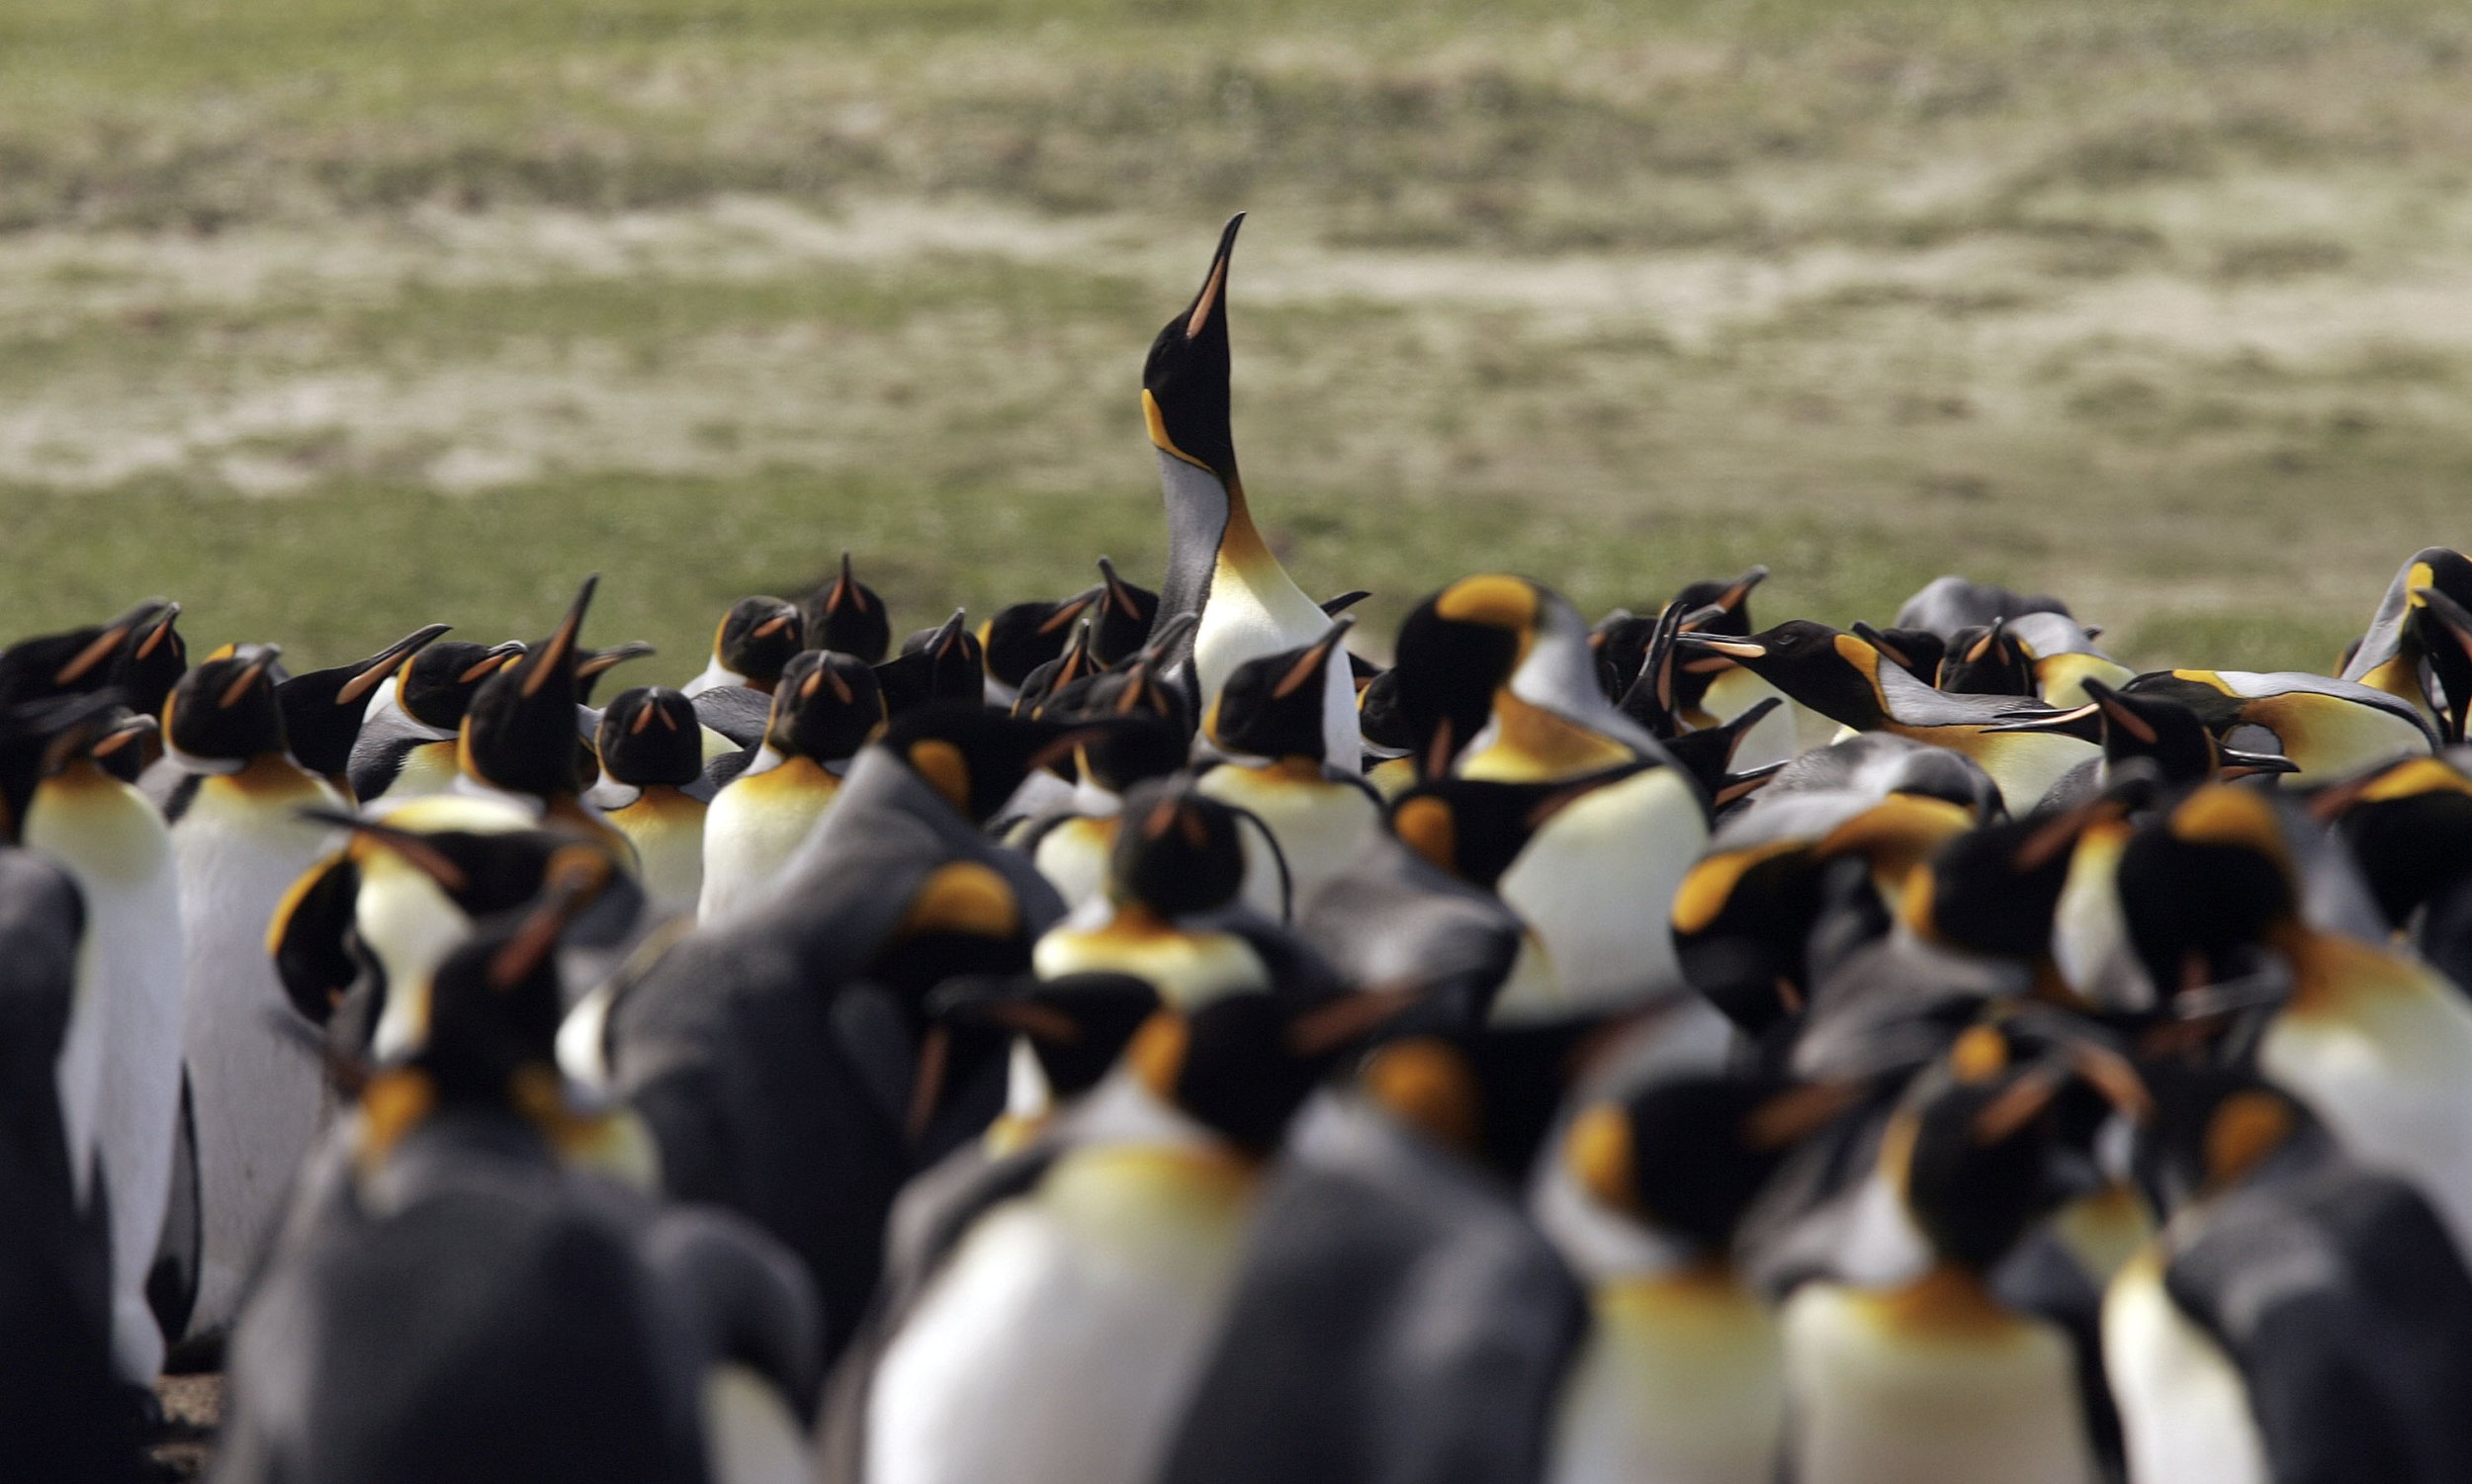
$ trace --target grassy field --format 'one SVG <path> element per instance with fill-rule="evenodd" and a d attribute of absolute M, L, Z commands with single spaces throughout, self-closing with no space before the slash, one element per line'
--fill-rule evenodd
<path fill-rule="evenodd" d="M 1374 627 L 1457 571 L 1503 566 L 1545 576 L 1594 609 L 1766 561 L 1765 614 L 1873 619 L 1944 568 L 2064 592 L 2138 661 L 2324 667 L 2414 547 L 2472 540 L 2472 13 L 2450 0 L 1675 0 L 1630 5 L 958 0 L 9 0 L 0 30 L 0 636 L 87 619 L 148 591 L 181 597 L 193 641 L 275 638 L 309 660 L 340 658 L 432 618 L 483 638 L 542 632 L 584 569 L 607 573 L 594 639 L 653 638 L 670 653 L 632 678 L 683 678 L 733 596 L 796 587 L 849 546 L 907 623 L 1080 586 L 1096 554 L 1149 570 L 1164 544 L 1134 392 L 1148 335 L 1189 295 L 1226 211 L 1253 211 L 1234 278 L 1239 444 L 1262 518 L 1308 589 L 1375 588 Z"/>

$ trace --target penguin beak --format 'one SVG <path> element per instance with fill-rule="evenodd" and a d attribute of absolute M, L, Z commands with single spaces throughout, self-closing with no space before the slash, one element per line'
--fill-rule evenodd
<path fill-rule="evenodd" d="M 2158 736 L 2152 724 L 2127 705 L 2116 691 L 2099 679 L 2088 677 L 2080 684 L 2109 725 L 2117 726 L 2143 744 L 2154 745 L 2158 741 Z"/>
<path fill-rule="evenodd" d="M 451 896 L 463 892 L 471 882 L 468 874 L 421 834 L 345 812 L 309 806 L 295 811 L 301 819 L 341 829 L 379 843 L 424 874 Z"/>
<path fill-rule="evenodd" d="M 508 663 L 518 659 L 527 652 L 527 646 L 522 641 L 506 641 L 487 649 L 482 658 L 456 677 L 459 684 L 476 683 Z"/>
<path fill-rule="evenodd" d="M 1754 639 L 1702 634 L 1685 631 L 1675 634 L 1674 643 L 1679 647 L 1739 660 L 1753 660 L 1766 657 L 1769 653 L 1767 646 Z"/>
<path fill-rule="evenodd" d="M 143 637 L 137 641 L 133 652 L 136 658 L 148 658 L 172 631 L 173 625 L 182 610 L 178 602 L 167 602 L 143 627 Z"/>
<path fill-rule="evenodd" d="M 1340 617 L 1324 636 L 1307 649 L 1274 686 L 1271 697 L 1275 700 L 1282 700 L 1300 689 L 1321 673 L 1336 649 L 1355 623 L 1354 618 Z"/>
<path fill-rule="evenodd" d="M 939 660 L 948 656 L 953 649 L 961 640 L 966 628 L 966 609 L 957 608 L 930 640 L 927 648 L 928 654 L 934 658 Z"/>
<path fill-rule="evenodd" d="M 587 678 L 598 675 L 620 664 L 634 659 L 652 656 L 658 653 L 657 648 L 648 642 L 637 641 L 590 653 L 580 657 L 575 666 L 577 678 Z"/>
<path fill-rule="evenodd" d="M 1336 617 L 1372 594 L 1368 590 L 1359 589 L 1345 592 L 1325 600 L 1319 605 L 1326 616 Z"/>
<path fill-rule="evenodd" d="M 1189 341 L 1198 338 L 1209 325 L 1223 314 L 1225 282 L 1234 243 L 1246 215 L 1239 211 L 1225 224 L 1207 275 L 1189 311 L 1184 328 L 1185 338 Z"/>
<path fill-rule="evenodd" d="M 169 606 L 166 600 L 148 597 L 109 622 L 97 637 L 66 662 L 53 676 L 53 684 L 65 686 L 78 682 L 98 665 L 117 655 L 129 637 L 139 626 Z"/>
<path fill-rule="evenodd" d="M 1094 602 L 1100 600 L 1100 593 L 1095 591 L 1078 595 L 1059 604 L 1053 613 L 1038 626 L 1035 632 L 1041 635 L 1051 634 L 1070 625 Z"/>
<path fill-rule="evenodd" d="M 511 989 L 532 975 L 555 948 L 586 891 L 585 884 L 573 874 L 552 875 L 540 900 L 511 938 L 492 957 L 486 971 L 488 982 L 499 990 Z"/>
<path fill-rule="evenodd" d="M 2061 731 L 2103 714 L 2103 708 L 2097 703 L 2090 701 L 2077 707 L 2063 711 L 2015 713 L 2010 720 L 1983 727 L 1985 733 L 2040 733 Z M 2137 727 L 2146 734 L 2146 740 L 2152 742 L 2153 731 L 2140 719 Z"/>
<path fill-rule="evenodd" d="M 1851 632 L 1901 668 L 1911 669 L 1914 662 L 1908 654 L 1867 623 L 1857 620 L 1851 627 Z"/>
<path fill-rule="evenodd" d="M 838 613 L 845 602 L 854 603 L 863 610 L 864 602 L 854 578 L 851 555 L 845 549 L 840 555 L 839 574 L 824 600 L 823 609 L 827 614 Z"/>
<path fill-rule="evenodd" d="M 357 673 L 338 690 L 335 705 L 348 705 L 360 702 L 383 681 L 397 674 L 407 661 L 422 649 L 452 629 L 448 624 L 431 624 L 403 637 L 361 662 Z"/>
<path fill-rule="evenodd" d="M 780 632 L 798 616 L 796 610 L 785 606 L 775 612 L 774 616 L 754 628 L 750 634 L 750 638 L 768 638 Z"/>
<path fill-rule="evenodd" d="M 218 709 L 228 710 L 235 706 L 262 680 L 281 653 L 280 646 L 258 646 L 250 651 L 244 667 L 226 686 L 217 700 Z"/>
<path fill-rule="evenodd" d="M 1737 610 L 1752 590 L 1768 577 L 1770 569 L 1763 565 L 1753 567 L 1722 592 L 1716 600 L 1715 606 L 1728 613 Z"/>
<path fill-rule="evenodd" d="M 1968 663 L 1980 662 L 1996 647 L 2004 627 L 2004 617 L 1995 617 L 1983 636 L 1966 655 L 1965 658 Z"/>
<path fill-rule="evenodd" d="M 2231 779 L 2263 774 L 2283 774 L 2297 772 L 2300 765 L 2284 755 L 2253 752 L 2225 747 L 2219 750 L 2218 777 Z"/>
<path fill-rule="evenodd" d="M 134 741 L 159 733 L 159 723 L 151 716 L 132 715 L 106 730 L 89 748 L 92 756 L 99 758 L 109 756 Z"/>
<path fill-rule="evenodd" d="M 527 655 L 526 660 L 532 667 L 522 680 L 521 693 L 526 699 L 537 695 L 554 671 L 572 666 L 580 627 L 597 585 L 598 573 L 593 573 L 584 580 L 559 628 L 539 652 Z"/>
<path fill-rule="evenodd" d="M 1786 760 L 1781 760 L 1745 771 L 1728 773 L 1718 790 L 1713 803 L 1720 808 L 1746 797 L 1766 786 L 1786 765 Z"/>

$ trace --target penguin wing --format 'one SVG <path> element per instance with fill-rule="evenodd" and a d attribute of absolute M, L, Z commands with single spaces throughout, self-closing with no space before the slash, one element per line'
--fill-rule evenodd
<path fill-rule="evenodd" d="M 1415 1480 L 1430 1484 L 1497 1484 L 1542 1478 L 1559 1382 L 1586 1330 L 1585 1297 L 1548 1244 L 1502 1189 L 1471 1168 L 1370 1109 L 1333 1110 L 1274 1174 L 1238 1272 L 1227 1324 L 1206 1361 L 1159 1476 L 1164 1484 L 1251 1484 L 1262 1479 Z"/>
<path fill-rule="evenodd" d="M 2424 549 L 2405 562 L 2386 589 L 2368 627 L 2340 675 L 2343 681 L 2357 682 L 2395 658 L 2401 653 L 2410 611 L 2413 568 L 2435 556 L 2445 555 L 2442 549 Z"/>
<path fill-rule="evenodd" d="M 1963 628 L 1987 625 L 1995 620 L 2039 612 L 2070 613 L 2066 604 L 2054 597 L 2022 594 L 1995 584 L 1982 583 L 1949 573 L 1933 580 L 1900 605 L 1895 624 L 1896 628 L 1927 630 L 1945 639 Z"/>
<path fill-rule="evenodd" d="M 1465 999 L 1470 1020 L 1481 1019 L 1483 1005 L 1510 971 L 1520 950 L 1522 923 L 1497 895 L 1457 879 L 1410 850 L 1388 829 L 1376 829 L 1349 864 L 1297 909 L 1295 926 L 1298 936 L 1323 954 L 1343 976 L 1361 988 L 1418 988 L 1437 1001 Z"/>
<path fill-rule="evenodd" d="M 2439 742 L 2426 716 L 2412 702 L 2356 682 L 2297 671 L 2273 672 L 2213 671 L 2214 675 L 2235 695 L 2251 701 L 2306 693 L 2368 707 L 2410 722 L 2425 735 L 2433 751 Z"/>
<path fill-rule="evenodd" d="M 2173 1253 L 2163 1278 L 2170 1298 L 2220 1342 L 2241 1370 L 2275 1478 L 2337 1481 L 2472 1479 L 2472 1282 L 2441 1224 L 2423 1196 L 2401 1182 L 2330 1158 L 2327 1168 L 2292 1180 L 2265 1180 L 2225 1198 L 2194 1237 Z"/>
<path fill-rule="evenodd" d="M 760 743 L 769 718 L 772 698 L 766 693 L 733 685 L 704 691 L 692 697 L 692 704 L 700 724 L 740 745 L 750 747 Z"/>
<path fill-rule="evenodd" d="M 710 1206 L 670 1206 L 655 1212 L 639 1249 L 664 1295 L 678 1311 L 708 1366 L 734 1362 L 753 1370 L 769 1381 L 803 1424 L 812 1422 L 822 1383 L 823 1325 L 812 1283 L 793 1255 L 745 1219 Z"/>

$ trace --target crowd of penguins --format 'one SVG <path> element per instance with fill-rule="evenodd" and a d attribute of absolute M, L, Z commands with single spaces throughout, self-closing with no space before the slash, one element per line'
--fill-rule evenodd
<path fill-rule="evenodd" d="M 692 683 L 595 696 L 646 646 L 586 647 L 589 581 L 545 639 L 483 646 L 430 624 L 355 664 L 289 674 L 271 645 L 189 657 L 168 601 L 0 651 L 0 1477 L 72 1481 L 141 1478 L 158 1373 L 221 1364 L 228 1380 L 214 1476 L 269 1484 L 855 1481 L 871 1484 L 2277 1484 L 2472 1479 L 2472 561 L 2434 547 L 2406 562 L 2340 672 L 2130 671 L 2059 601 L 1942 577 L 1881 628 L 1752 621 L 1759 569 L 1597 622 L 1527 577 L 1465 575 L 1412 608 L 1385 669 L 1348 652 L 1348 596 L 1316 603 L 1280 568 L 1249 514 L 1228 418 L 1230 222 L 1195 299 L 1158 334 L 1143 380 L 1172 537 L 1158 591 L 1122 577 L 905 639 L 848 560 L 811 596 L 737 602 Z"/>

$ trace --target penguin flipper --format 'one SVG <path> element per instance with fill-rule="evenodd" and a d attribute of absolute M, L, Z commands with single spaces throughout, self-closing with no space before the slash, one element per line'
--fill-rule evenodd
<path fill-rule="evenodd" d="M 199 1288 L 203 1233 L 197 1159 L 194 1104 L 189 1077 L 183 1066 L 170 1189 L 162 1236 L 145 1286 L 147 1299 L 165 1335 L 174 1345 L 173 1360 L 181 1360 L 180 1344 L 185 1338 Z"/>
<path fill-rule="evenodd" d="M 360 881 L 358 867 L 347 855 L 338 854 L 304 874 L 277 907 L 267 936 L 279 978 L 293 1005 L 313 1024 L 325 1026 L 342 997 L 362 975 L 362 966 L 351 949 Z"/>

